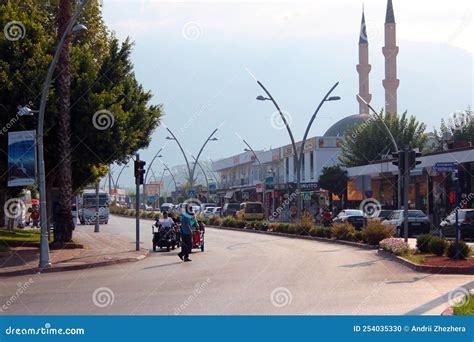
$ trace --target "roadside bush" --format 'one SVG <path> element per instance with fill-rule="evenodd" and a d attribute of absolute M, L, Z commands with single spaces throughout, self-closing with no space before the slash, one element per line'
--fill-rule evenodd
<path fill-rule="evenodd" d="M 217 226 L 221 226 L 223 223 L 223 219 L 217 216 L 213 217 L 210 217 L 207 224 Z"/>
<path fill-rule="evenodd" d="M 314 224 L 313 220 L 310 216 L 306 215 L 304 215 L 296 221 L 295 226 L 296 234 L 303 235 L 308 235 L 310 231 L 314 226 Z"/>
<path fill-rule="evenodd" d="M 276 231 L 277 227 L 278 227 L 278 223 L 268 223 L 267 226 L 267 231 Z"/>
<path fill-rule="evenodd" d="M 429 248 L 428 248 L 430 252 L 438 256 L 442 256 L 446 250 L 447 244 L 446 240 L 443 239 L 435 236 L 432 236 L 428 241 Z"/>
<path fill-rule="evenodd" d="M 355 237 L 354 235 L 355 240 L 353 241 L 363 241 L 365 236 L 365 234 L 360 230 L 356 230 L 355 233 Z"/>
<path fill-rule="evenodd" d="M 409 245 L 403 240 L 405 239 L 399 238 L 390 237 L 385 239 L 384 239 L 379 242 L 380 247 L 384 250 L 392 253 L 396 255 L 404 255 L 408 253 L 409 249 Z"/>
<path fill-rule="evenodd" d="M 235 222 L 236 220 L 231 217 L 227 217 L 223 219 L 221 226 L 228 227 L 233 227 L 235 226 Z"/>
<path fill-rule="evenodd" d="M 329 227 L 314 227 L 313 230 L 313 236 L 325 238 L 331 238 L 331 228 Z"/>
<path fill-rule="evenodd" d="M 368 225 L 362 230 L 363 234 L 364 241 L 371 245 L 378 245 L 380 241 L 393 236 L 393 229 L 391 226 L 385 225 L 380 222 L 374 221 L 369 221 Z"/>
<path fill-rule="evenodd" d="M 430 248 L 429 244 L 431 240 L 434 236 L 430 234 L 423 234 L 416 237 L 416 246 L 419 252 L 424 253 L 428 253 L 430 252 Z"/>
<path fill-rule="evenodd" d="M 263 231 L 267 231 L 268 229 L 268 223 L 265 221 L 256 221 L 254 224 L 254 228 L 257 230 Z"/>
<path fill-rule="evenodd" d="M 318 236 L 316 235 L 317 229 L 317 227 L 312 227 L 309 232 L 309 235 L 312 236 Z"/>
<path fill-rule="evenodd" d="M 466 259 L 469 255 L 471 251 L 470 247 L 464 241 L 460 241 L 459 246 L 459 259 Z M 455 259 L 457 254 L 456 253 L 456 245 L 454 241 L 449 244 L 449 245 L 447 249 L 447 256 L 452 259 Z"/>
<path fill-rule="evenodd" d="M 235 220 L 234 223 L 234 227 L 237 228 L 245 228 L 247 224 L 248 223 L 244 220 Z"/>
<path fill-rule="evenodd" d="M 275 227 L 274 231 L 282 233 L 288 233 L 289 227 L 290 225 L 286 223 L 276 223 L 276 229 Z"/>
<path fill-rule="evenodd" d="M 296 228 L 295 224 L 292 224 L 288 225 L 287 233 L 290 234 L 296 234 L 297 229 Z"/>
<path fill-rule="evenodd" d="M 355 228 L 350 224 L 344 223 L 342 224 L 335 224 L 331 229 L 331 237 L 332 237 L 338 240 L 347 240 L 351 238 L 355 233 Z"/>

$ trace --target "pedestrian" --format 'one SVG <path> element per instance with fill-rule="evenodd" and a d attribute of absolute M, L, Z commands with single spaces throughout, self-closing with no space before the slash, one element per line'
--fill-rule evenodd
<path fill-rule="evenodd" d="M 181 247 L 182 249 L 180 253 L 178 253 L 178 257 L 185 262 L 190 262 L 189 255 L 191 253 L 192 245 L 192 226 L 194 218 L 194 214 L 192 206 L 189 204 L 186 210 L 182 217 L 181 224 L 181 236 L 182 242 Z"/>

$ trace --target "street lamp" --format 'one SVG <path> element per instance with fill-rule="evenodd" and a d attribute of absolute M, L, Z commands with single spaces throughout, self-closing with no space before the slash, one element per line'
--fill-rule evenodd
<path fill-rule="evenodd" d="M 147 178 L 147 176 L 150 170 L 152 165 L 156 158 L 160 158 L 163 156 L 159 153 L 164 149 L 162 148 L 160 148 L 156 154 L 155 154 L 153 158 L 149 164 L 149 165 L 145 174 L 144 180 L 144 184 L 146 184 Z"/>
<path fill-rule="evenodd" d="M 189 178 L 190 188 L 192 188 L 194 181 L 194 174 L 196 166 L 196 162 L 198 161 L 201 154 L 205 147 L 209 141 L 216 141 L 219 139 L 215 137 L 213 137 L 216 132 L 217 132 L 218 128 L 215 129 L 208 137 L 200 149 L 195 160 L 196 161 L 191 169 L 188 159 L 181 144 L 177 138 L 169 128 L 167 126 L 166 130 L 170 133 L 171 137 L 169 136 L 166 137 L 167 140 L 175 140 L 178 145 L 184 157 L 188 171 Z"/>
<path fill-rule="evenodd" d="M 64 32 L 58 44 L 53 58 L 47 72 L 42 91 L 39 113 L 37 133 L 38 176 L 40 199 L 41 232 L 40 241 L 40 253 L 39 268 L 42 269 L 51 267 L 51 263 L 49 253 L 48 228 L 47 223 L 46 192 L 45 170 L 44 159 L 43 137 L 44 125 L 44 120 L 48 93 L 54 70 L 68 35 L 78 33 L 87 29 L 84 25 L 76 24 L 77 19 L 89 0 L 82 0 L 79 4 L 74 14 L 70 19 Z M 25 115 L 30 115 L 35 112 L 27 107 L 23 107 Z"/>
<path fill-rule="evenodd" d="M 207 190 L 207 200 L 209 200 L 209 183 L 207 175 L 202 166 L 197 160 L 194 156 L 190 156 L 194 159 L 194 166 L 198 165 L 200 169 L 204 176 L 206 182 Z"/>
<path fill-rule="evenodd" d="M 243 149 L 246 152 L 251 152 L 257 161 L 259 165 L 260 169 L 262 185 L 263 187 L 262 198 L 262 202 L 266 209 L 266 193 L 265 174 L 264 169 L 260 160 L 255 152 L 245 139 L 242 139 L 242 140 L 248 148 Z M 265 208 L 265 216 L 267 216 L 267 211 Z"/>
<path fill-rule="evenodd" d="M 293 134 L 289 125 L 285 117 L 280 108 L 273 97 L 270 93 L 259 80 L 256 80 L 258 85 L 263 89 L 267 96 L 260 95 L 256 97 L 257 100 L 262 101 L 270 100 L 274 105 L 278 111 L 283 122 L 289 134 L 293 150 L 296 166 L 297 190 L 296 188 L 297 196 L 297 217 L 301 217 L 301 198 L 300 194 L 301 190 L 301 167 L 302 161 L 304 157 L 304 148 L 307 137 L 308 134 L 313 122 L 322 106 L 326 102 L 339 100 L 342 99 L 338 96 L 330 96 L 334 89 L 338 86 L 339 82 L 336 82 L 327 93 L 321 101 L 318 106 L 311 118 L 308 124 L 301 144 L 300 151 L 298 152 Z"/>

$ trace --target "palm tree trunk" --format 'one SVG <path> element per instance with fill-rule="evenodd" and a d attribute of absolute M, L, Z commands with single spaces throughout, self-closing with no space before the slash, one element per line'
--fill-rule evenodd
<path fill-rule="evenodd" d="M 56 227 L 57 231 L 55 235 L 57 243 L 69 242 L 72 238 L 72 217 L 71 210 L 72 188 L 71 150 L 70 135 L 70 85 L 71 81 L 70 70 L 70 58 L 69 54 L 70 46 L 70 37 L 68 37 L 61 52 L 60 58 L 58 63 L 57 89 L 59 101 L 58 107 L 59 111 L 57 123 L 58 125 L 58 142 L 59 162 L 57 175 L 59 190 L 58 208 Z M 58 27 L 58 36 L 60 40 L 66 28 L 71 16 L 71 0 L 60 0 L 59 6 Z"/>

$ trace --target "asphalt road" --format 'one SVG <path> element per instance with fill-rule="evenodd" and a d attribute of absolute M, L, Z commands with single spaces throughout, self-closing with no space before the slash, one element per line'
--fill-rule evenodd
<path fill-rule="evenodd" d="M 383 259 L 374 252 L 341 245 L 240 232 L 207 229 L 206 240 L 206 251 L 193 253 L 191 263 L 182 263 L 177 256 L 177 251 L 154 253 L 143 261 L 93 269 L 7 278 L 0 278 L 0 314 L 31 314 L 40 315 L 63 314 L 118 314 L 127 315 L 156 314 L 174 315 L 205 314 L 301 314 L 305 315 L 322 314 L 432 314 L 439 315 L 448 305 L 449 293 L 460 286 L 474 288 L 473 276 L 419 274 L 391 261 Z M 100 229 L 135 238 L 135 220 L 116 216 Z M 151 248 L 151 221 L 142 221 L 142 247 Z M 93 226 L 81 226 L 76 229 L 93 229 Z M 130 249 L 134 249 L 134 243 L 130 241 Z"/>

